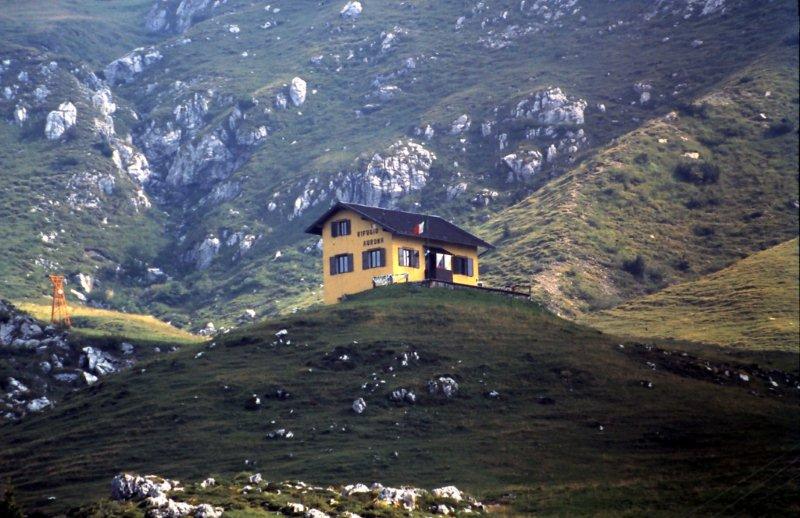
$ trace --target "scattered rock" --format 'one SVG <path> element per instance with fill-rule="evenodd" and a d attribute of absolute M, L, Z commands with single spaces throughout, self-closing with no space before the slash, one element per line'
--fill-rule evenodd
<path fill-rule="evenodd" d="M 459 135 L 463 133 L 469 129 L 471 124 L 471 120 L 467 114 L 463 114 L 453 121 L 450 132 L 451 135 Z"/>
<path fill-rule="evenodd" d="M 433 395 L 442 395 L 447 398 L 455 396 L 459 389 L 458 383 L 451 377 L 443 377 L 445 376 L 430 380 L 427 383 L 428 392 Z"/>
<path fill-rule="evenodd" d="M 113 61 L 105 67 L 104 72 L 106 80 L 112 86 L 117 84 L 132 82 L 137 75 L 142 73 L 146 68 L 163 59 L 163 55 L 156 49 L 152 47 L 150 48 L 138 48 L 126 55 L 118 59 Z"/>
<path fill-rule="evenodd" d="M 400 388 L 390 392 L 389 399 L 394 402 L 406 402 L 410 404 L 415 404 L 417 398 L 414 392 L 410 390 L 404 388 Z"/>
<path fill-rule="evenodd" d="M 401 488 L 383 487 L 380 490 L 376 499 L 376 503 L 397 507 L 402 507 L 407 510 L 415 510 L 417 503 L 417 499 L 420 495 L 420 490 L 412 488 Z"/>
<path fill-rule="evenodd" d="M 363 398 L 359 398 L 355 400 L 354 400 L 352 404 L 352 408 L 354 412 L 358 414 L 362 414 L 366 409 L 367 405 L 364 399 Z"/>
<path fill-rule="evenodd" d="M 512 113 L 513 117 L 533 120 L 540 124 L 551 126 L 578 126 L 584 124 L 584 111 L 587 105 L 587 101 L 580 99 L 570 99 L 557 87 L 551 87 L 544 90 L 536 91 L 530 98 L 520 101 Z"/>
<path fill-rule="evenodd" d="M 459 503 L 462 499 L 462 495 L 460 491 L 454 486 L 444 486 L 444 487 L 433 489 L 431 492 L 435 497 L 451 499 Z"/>
<path fill-rule="evenodd" d="M 261 401 L 260 397 L 256 394 L 252 394 L 245 402 L 245 408 L 249 410 L 257 410 L 261 405 Z"/>
<path fill-rule="evenodd" d="M 340 11 L 342 18 L 349 19 L 354 19 L 358 18 L 361 13 L 363 9 L 361 3 L 358 1 L 348 1 Z"/>
<path fill-rule="evenodd" d="M 290 86 L 289 93 L 291 99 L 294 105 L 298 107 L 304 103 L 306 99 L 307 89 L 307 83 L 302 79 L 298 77 L 294 77 L 292 81 Z"/>
<path fill-rule="evenodd" d="M 522 181 L 536 174 L 542 168 L 542 154 L 536 150 L 528 150 L 526 151 L 521 151 L 504 156 L 502 160 L 504 164 L 508 167 L 509 171 L 507 178 L 507 182 Z"/>

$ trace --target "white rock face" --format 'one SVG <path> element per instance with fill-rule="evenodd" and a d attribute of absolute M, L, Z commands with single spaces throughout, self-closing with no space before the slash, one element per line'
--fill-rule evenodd
<path fill-rule="evenodd" d="M 471 120 L 467 114 L 463 114 L 453 121 L 450 132 L 451 135 L 458 135 L 463 133 L 469 129 L 471 124 Z"/>
<path fill-rule="evenodd" d="M 295 77 L 292 81 L 290 86 L 289 93 L 291 99 L 294 105 L 298 107 L 302 105 L 306 101 L 307 88 L 307 84 L 304 80 L 299 77 Z"/>
<path fill-rule="evenodd" d="M 468 182 L 458 182 L 458 183 L 451 185 L 446 188 L 446 194 L 448 201 L 452 201 L 458 197 L 466 191 L 468 187 Z"/>
<path fill-rule="evenodd" d="M 520 101 L 512 113 L 512 117 L 530 119 L 542 125 L 555 126 L 575 126 L 584 124 L 584 111 L 587 105 L 586 101 L 581 99 L 571 100 L 557 86 L 535 92 L 532 97 Z"/>
<path fill-rule="evenodd" d="M 170 32 L 182 34 L 198 19 L 212 11 L 221 2 L 210 0 L 185 0 L 168 2 L 163 0 L 156 0 L 145 18 L 145 27 L 152 32 Z"/>
<path fill-rule="evenodd" d="M 361 13 L 363 9 L 361 3 L 358 1 L 348 1 L 341 10 L 340 13 L 343 18 L 350 19 L 356 19 Z"/>
<path fill-rule="evenodd" d="M 183 128 L 187 130 L 194 130 L 202 127 L 205 123 L 204 116 L 208 113 L 212 100 L 209 96 L 199 92 L 195 92 L 192 97 L 186 100 L 174 108 L 173 113 L 176 122 Z"/>
<path fill-rule="evenodd" d="M 132 82 L 138 74 L 142 73 L 146 68 L 163 59 L 161 52 L 152 47 L 147 49 L 143 48 L 138 48 L 126 55 L 118 59 L 113 61 L 105 67 L 104 71 L 107 82 L 112 85 Z"/>
<path fill-rule="evenodd" d="M 541 169 L 542 163 L 542 156 L 540 152 L 535 150 L 529 150 L 510 154 L 503 157 L 503 162 L 509 167 L 509 173 L 507 179 L 508 182 L 521 181 L 534 175 Z"/>
<path fill-rule="evenodd" d="M 50 112 L 47 116 L 45 128 L 45 135 L 50 140 L 57 140 L 70 128 L 75 125 L 77 118 L 77 108 L 70 102 L 65 102 L 59 105 L 58 109 Z"/>
<path fill-rule="evenodd" d="M 203 136 L 198 143 L 190 143 L 181 148 L 170 168 L 166 178 L 167 184 L 174 186 L 183 186 L 198 183 L 207 185 L 227 178 L 235 167 L 235 162 L 232 154 L 216 134 L 212 133 Z"/>
<path fill-rule="evenodd" d="M 352 408 L 354 412 L 358 414 L 362 414 L 366 409 L 367 405 L 364 399 L 363 398 L 359 398 L 355 400 L 354 400 L 352 404 Z"/>
<path fill-rule="evenodd" d="M 431 167 L 437 156 L 413 140 L 397 142 L 389 148 L 385 156 L 375 154 L 362 173 L 348 174 L 336 181 L 336 195 L 340 200 L 376 206 L 392 207 L 403 195 L 422 189 L 426 185 Z"/>
<path fill-rule="evenodd" d="M 91 293 L 94 287 L 95 281 L 94 277 L 90 274 L 78 273 L 75 278 L 85 293 Z"/>
<path fill-rule="evenodd" d="M 202 270 L 207 269 L 211 264 L 218 252 L 221 244 L 219 239 L 213 235 L 207 237 L 204 241 L 199 244 L 194 250 L 190 252 L 189 257 L 190 261 L 194 262 L 197 269 Z"/>
<path fill-rule="evenodd" d="M 117 107 L 113 100 L 112 94 L 109 88 L 105 87 L 93 93 L 92 100 L 93 106 L 104 115 L 111 115 L 116 112 Z"/>
<path fill-rule="evenodd" d="M 118 139 L 112 141 L 113 152 L 112 150 L 112 160 L 120 171 L 124 171 L 141 185 L 147 183 L 151 177 L 152 173 L 148 160 L 140 151 Z"/>

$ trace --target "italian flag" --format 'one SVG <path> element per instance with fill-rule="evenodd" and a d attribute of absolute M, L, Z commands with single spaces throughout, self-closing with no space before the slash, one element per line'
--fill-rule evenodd
<path fill-rule="evenodd" d="M 425 227 L 425 222 L 423 221 L 414 226 L 412 230 L 412 233 L 416 235 L 420 235 L 424 233 Z"/>

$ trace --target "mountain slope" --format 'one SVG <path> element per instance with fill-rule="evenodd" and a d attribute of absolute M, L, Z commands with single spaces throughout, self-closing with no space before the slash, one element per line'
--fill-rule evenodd
<path fill-rule="evenodd" d="M 14 483 L 25 505 L 51 512 L 108 496 L 108 480 L 122 470 L 200 481 L 210 474 L 227 481 L 241 470 L 260 471 L 266 480 L 298 479 L 314 484 L 369 482 L 435 487 L 451 483 L 518 513 L 571 514 L 593 513 L 682 514 L 702 506 L 703 512 L 720 512 L 750 488 L 737 486 L 723 498 L 713 498 L 769 459 L 778 459 L 761 473 L 770 481 L 737 504 L 743 512 L 791 512 L 796 506 L 790 484 L 797 468 L 785 465 L 798 432 L 796 357 L 782 353 L 736 353 L 699 345 L 660 347 L 619 343 L 592 330 L 556 318 L 532 304 L 479 293 L 396 286 L 367 292 L 345 303 L 236 331 L 203 347 L 202 354 L 188 349 L 156 359 L 73 395 L 45 414 L 0 427 L 0 472 Z M 427 381 L 441 377 L 452 377 L 459 386 L 453 398 L 427 393 Z M 388 395 L 401 387 L 417 393 L 416 404 L 390 402 Z M 359 396 L 366 400 L 366 411 L 358 416 L 350 407 Z M 280 428 L 293 432 L 293 438 L 269 438 L 268 434 Z M 254 393 L 262 404 L 247 407 Z M 215 505 L 231 506 L 223 497 Z"/>
<path fill-rule="evenodd" d="M 431 211 L 473 227 L 581 163 L 649 120 L 714 89 L 719 81 L 752 62 L 796 30 L 796 2 L 709 1 L 593 2 L 572 0 L 472 2 L 452 1 L 370 2 L 356 19 L 339 14 L 344 2 L 230 0 L 222 3 L 197 2 L 182 10 L 175 1 L 116 0 L 102 4 L 79 0 L 46 4 L 38 21 L 23 7 L 6 10 L 0 20 L 5 37 L 0 52 L 11 59 L 0 78 L 12 95 L 0 97 L 0 110 L 10 123 L 0 134 L 7 152 L 1 158 L 14 183 L 13 195 L 1 198 L 0 213 L 13 219 L 0 238 L 14 245 L 1 272 L 5 296 L 17 298 L 41 294 L 40 273 L 56 268 L 68 274 L 92 274 L 115 290 L 112 299 L 96 293 L 94 302 L 154 313 L 178 323 L 199 327 L 212 318 L 231 323 L 247 307 L 265 314 L 287 311 L 319 301 L 319 268 L 314 239 L 301 234 L 305 224 L 336 198 Z M 77 124 L 62 137 L 49 141 L 43 134 L 47 117 L 68 99 L 78 108 Z M 52 59 L 60 72 L 50 80 L 36 74 Z M 70 238 L 42 244 L 35 239 L 62 230 Z M 296 106 L 289 95 L 292 83 L 306 86 L 303 104 L 296 88 Z M 107 88 L 115 109 L 93 99 Z M 791 97 L 793 85 L 783 85 L 774 93 Z M 35 91 L 44 84 L 52 92 L 42 100 Z M 32 204 L 23 193 L 33 192 L 44 201 Z M 147 276 L 147 267 L 163 270 L 164 276 Z M 19 107 L 26 107 L 27 119 L 15 121 Z M 783 152 L 780 139 L 768 152 Z"/>
<path fill-rule="evenodd" d="M 798 240 L 794 239 L 739 261 L 729 267 L 691 282 L 674 285 L 652 295 L 629 301 L 613 309 L 589 316 L 585 322 L 604 331 L 629 336 L 657 337 L 699 341 L 752 348 L 773 348 L 796 352 L 800 337 L 800 304 L 797 297 L 800 287 L 798 283 Z"/>
<path fill-rule="evenodd" d="M 616 305 L 621 301 L 717 270 L 743 257 L 798 235 L 798 145 L 797 122 L 798 100 L 798 62 L 796 41 L 787 41 L 727 80 L 719 88 L 675 112 L 649 120 L 642 127 L 622 137 L 566 175 L 550 183 L 519 204 L 503 211 L 481 229 L 501 246 L 486 258 L 484 272 L 493 283 L 533 284 L 534 292 L 556 310 L 571 315 Z"/>

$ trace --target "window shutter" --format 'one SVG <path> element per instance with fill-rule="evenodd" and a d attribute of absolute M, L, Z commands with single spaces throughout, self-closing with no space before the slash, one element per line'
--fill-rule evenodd
<path fill-rule="evenodd" d="M 348 220 L 344 220 L 344 230 L 343 235 L 350 235 L 351 231 L 351 223 L 349 219 Z"/>
<path fill-rule="evenodd" d="M 335 256 L 329 258 L 330 272 L 331 275 L 335 275 L 339 272 L 336 271 L 336 258 Z"/>
<path fill-rule="evenodd" d="M 379 253 L 380 259 L 380 266 L 382 267 L 386 266 L 386 250 L 385 248 L 381 248 Z"/>
<path fill-rule="evenodd" d="M 347 271 L 350 272 L 354 271 L 354 267 L 353 254 L 347 254 L 348 267 Z"/>
<path fill-rule="evenodd" d="M 474 263 L 472 258 L 468 258 L 467 261 L 467 275 L 471 277 L 474 275 Z"/>
<path fill-rule="evenodd" d="M 331 228 L 331 233 L 332 237 L 338 237 L 338 227 L 337 222 L 333 222 L 330 224 Z"/>
<path fill-rule="evenodd" d="M 362 269 L 368 269 L 369 267 L 369 252 L 367 251 L 362 251 Z"/>
<path fill-rule="evenodd" d="M 398 251 L 398 265 L 403 266 L 403 253 L 404 253 L 402 248 L 399 248 Z"/>
<path fill-rule="evenodd" d="M 411 259 L 412 265 L 415 268 L 419 268 L 419 263 L 420 255 L 418 250 L 413 250 Z"/>

